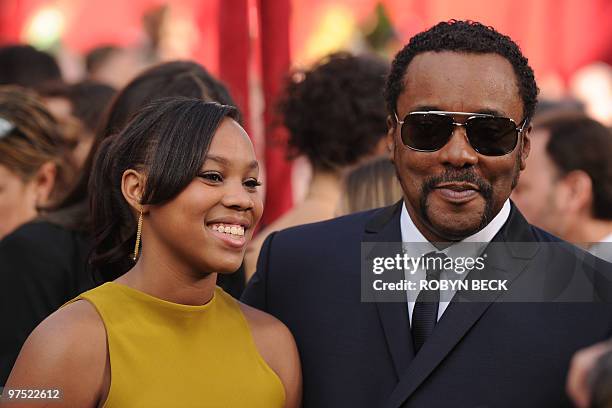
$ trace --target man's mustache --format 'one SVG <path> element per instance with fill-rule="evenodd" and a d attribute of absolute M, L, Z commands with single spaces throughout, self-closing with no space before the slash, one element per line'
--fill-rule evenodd
<path fill-rule="evenodd" d="M 422 194 L 427 195 L 430 193 L 439 185 L 443 183 L 469 183 L 477 186 L 481 195 L 486 199 L 490 199 L 492 196 L 492 185 L 482 178 L 476 175 L 474 171 L 470 169 L 466 169 L 464 170 L 447 170 L 442 174 L 437 176 L 433 176 L 425 180 L 422 187 Z"/>

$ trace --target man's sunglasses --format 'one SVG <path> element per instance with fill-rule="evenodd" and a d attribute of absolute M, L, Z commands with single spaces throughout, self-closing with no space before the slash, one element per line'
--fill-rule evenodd
<path fill-rule="evenodd" d="M 396 121 L 401 128 L 401 138 L 404 145 L 413 150 L 424 152 L 434 152 L 446 145 L 452 136 L 455 126 L 465 127 L 468 141 L 474 150 L 480 154 L 488 156 L 500 156 L 505 155 L 513 151 L 517 144 L 519 136 L 527 123 L 526 117 L 519 127 L 512 119 L 489 114 L 441 111 L 419 111 L 408 113 L 401 122 L 396 113 L 394 113 Z M 454 116 L 468 116 L 464 123 L 455 122 Z"/>

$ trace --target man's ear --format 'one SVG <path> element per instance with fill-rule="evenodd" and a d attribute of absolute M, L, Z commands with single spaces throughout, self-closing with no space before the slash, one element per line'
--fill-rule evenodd
<path fill-rule="evenodd" d="M 38 170 L 34 179 L 34 183 L 36 202 L 36 206 L 43 206 L 48 204 L 49 198 L 53 190 L 55 184 L 57 173 L 57 167 L 56 163 L 52 161 L 47 161 Z"/>
<path fill-rule="evenodd" d="M 134 169 L 126 169 L 122 175 L 121 186 L 122 194 L 131 207 L 137 212 L 144 211 L 144 209 L 141 203 L 145 188 L 145 176 Z"/>
<path fill-rule="evenodd" d="M 386 120 L 388 131 L 387 129 L 386 141 L 387 149 L 387 153 L 389 158 L 393 163 L 394 159 L 395 141 L 396 122 L 392 116 L 388 115 Z"/>
<path fill-rule="evenodd" d="M 566 204 L 572 212 L 579 212 L 585 210 L 589 211 L 592 206 L 593 192 L 592 180 L 588 174 L 581 170 L 575 170 L 566 174 L 563 178 L 563 182 L 568 188 L 569 192 Z"/>
<path fill-rule="evenodd" d="M 526 166 L 526 161 L 529 155 L 530 151 L 530 134 L 532 129 L 532 125 L 530 124 L 527 129 L 524 130 L 521 138 L 520 149 L 519 156 L 520 154 L 520 170 L 524 170 Z"/>

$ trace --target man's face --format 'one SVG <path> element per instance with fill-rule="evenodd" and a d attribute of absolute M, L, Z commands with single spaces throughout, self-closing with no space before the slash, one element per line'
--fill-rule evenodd
<path fill-rule="evenodd" d="M 562 236 L 564 222 L 566 218 L 562 209 L 562 179 L 557 167 L 545 150 L 550 138 L 548 130 L 534 130 L 531 137 L 531 152 L 525 169 L 522 174 L 519 182 L 511 197 L 519 209 L 529 222 L 558 236 Z"/>
<path fill-rule="evenodd" d="M 529 152 L 528 131 L 523 132 L 514 151 L 503 156 L 485 156 L 477 153 L 468 142 L 464 127 L 456 127 L 448 143 L 436 152 L 420 152 L 409 149 L 402 143 L 399 128 L 394 121 L 389 120 L 389 141 L 392 146 L 392 155 L 404 193 L 407 208 L 412 220 L 427 239 L 433 242 L 458 241 L 482 229 L 500 210 L 518 180 L 519 173 L 525 166 L 525 160 Z M 510 63 L 504 58 L 496 54 L 472 54 L 446 51 L 448 52 L 428 52 L 417 55 L 408 65 L 404 78 L 404 91 L 400 94 L 397 104 L 397 114 L 401 121 L 409 112 L 431 110 L 478 113 L 490 113 L 511 118 L 518 124 L 523 120 L 523 105 L 519 94 L 516 76 Z M 456 115 L 455 122 L 465 122 L 466 116 Z"/>

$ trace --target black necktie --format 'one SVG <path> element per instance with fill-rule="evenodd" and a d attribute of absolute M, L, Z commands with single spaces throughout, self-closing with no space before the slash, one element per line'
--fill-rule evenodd
<path fill-rule="evenodd" d="M 424 289 L 419 292 L 413 309 L 411 329 L 415 353 L 416 354 L 433 331 L 437 322 L 438 308 L 440 297 L 439 287 L 437 290 L 428 290 Z M 422 260 L 426 273 L 426 278 L 429 283 L 434 280 L 438 281 L 446 255 L 438 252 L 431 252 L 424 255 Z"/>

